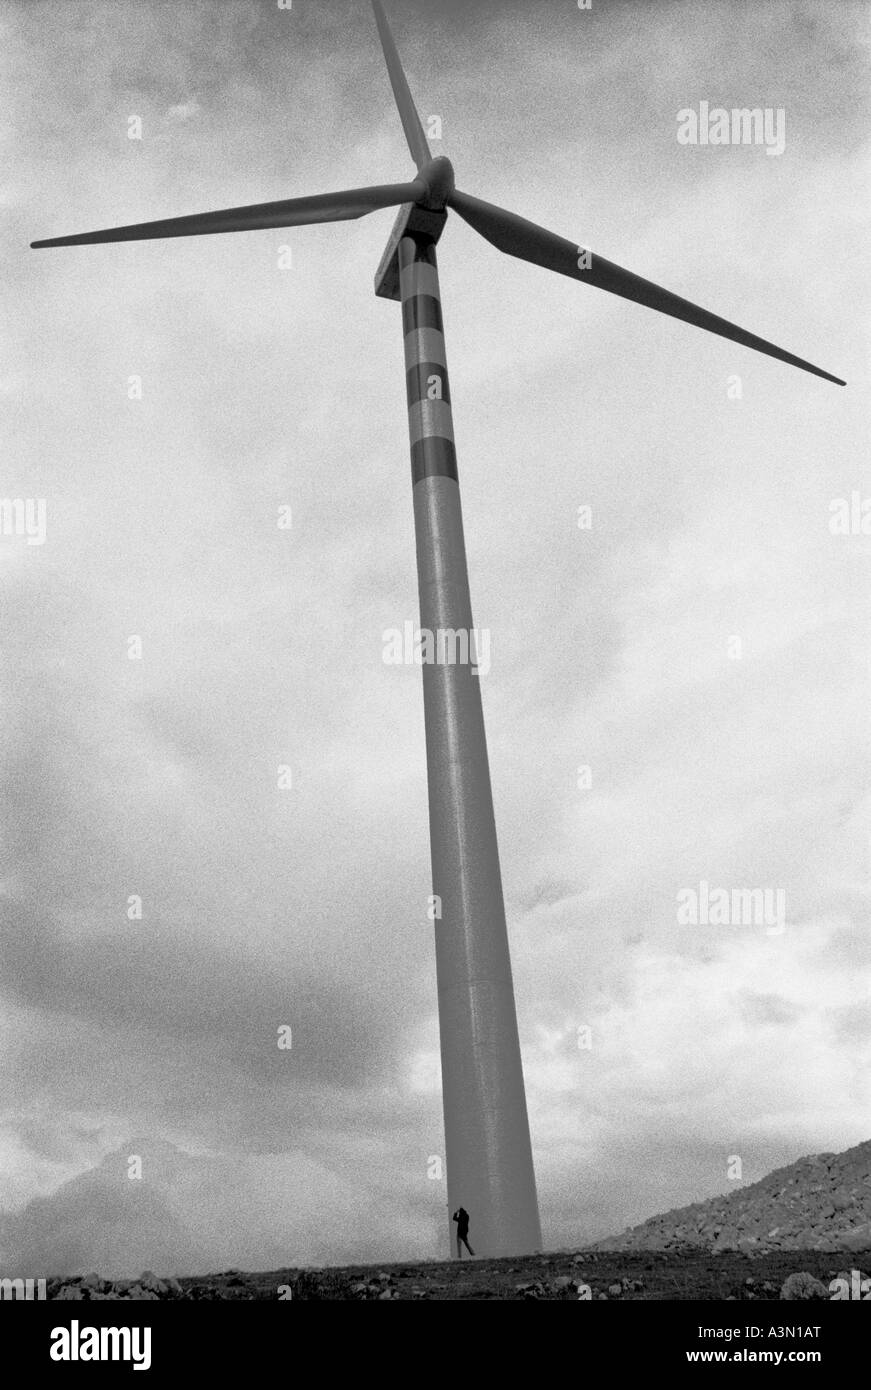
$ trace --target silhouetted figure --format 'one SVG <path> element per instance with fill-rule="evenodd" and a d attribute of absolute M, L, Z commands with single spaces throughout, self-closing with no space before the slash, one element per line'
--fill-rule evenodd
<path fill-rule="evenodd" d="M 461 1242 L 465 1245 L 468 1251 L 470 1256 L 474 1257 L 474 1253 L 468 1241 L 469 1215 L 461 1206 L 453 1215 L 452 1220 L 457 1223 L 457 1254 L 458 1258 L 462 1259 Z"/>

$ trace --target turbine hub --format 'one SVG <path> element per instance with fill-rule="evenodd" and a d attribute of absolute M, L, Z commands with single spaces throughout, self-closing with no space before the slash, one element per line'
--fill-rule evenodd
<path fill-rule="evenodd" d="M 450 160 L 444 156 L 437 156 L 424 165 L 416 176 L 417 180 L 425 186 L 426 191 L 425 195 L 417 204 L 430 210 L 443 210 L 449 197 L 455 189 L 454 171 Z"/>

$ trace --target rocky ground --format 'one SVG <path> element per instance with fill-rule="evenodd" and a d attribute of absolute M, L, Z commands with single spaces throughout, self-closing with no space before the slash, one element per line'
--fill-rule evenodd
<path fill-rule="evenodd" d="M 843 1153 L 810 1156 L 734 1192 L 658 1216 L 590 1249 L 536 1256 L 318 1269 L 291 1268 L 253 1275 L 236 1270 L 195 1278 L 159 1278 L 148 1271 L 134 1280 L 105 1280 L 94 1274 L 48 1280 L 47 1297 L 68 1300 L 120 1299 L 363 1300 L 564 1300 L 809 1299 L 829 1299 L 832 1280 L 871 1271 L 871 1140 Z"/>
<path fill-rule="evenodd" d="M 731 1251 L 718 1255 L 692 1247 L 684 1251 L 612 1252 L 590 1251 L 555 1253 L 548 1256 L 319 1269 L 287 1269 L 254 1274 L 234 1270 L 198 1278 L 161 1279 L 148 1272 L 136 1280 L 108 1281 L 91 1274 L 82 1278 L 48 1281 L 49 1299 L 185 1299 L 274 1300 L 285 1298 L 312 1300 L 578 1300 L 588 1286 L 592 1300 L 769 1300 L 803 1298 L 830 1299 L 829 1283 L 839 1276 L 849 1279 L 851 1270 L 871 1271 L 871 1248 L 835 1259 L 824 1251 L 776 1251 L 751 1255 Z"/>

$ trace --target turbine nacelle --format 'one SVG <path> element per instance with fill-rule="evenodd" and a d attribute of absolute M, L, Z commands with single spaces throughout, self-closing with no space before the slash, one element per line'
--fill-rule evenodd
<path fill-rule="evenodd" d="M 439 241 L 447 220 L 447 205 L 456 192 L 453 166 L 446 156 L 435 156 L 423 162 L 413 182 L 423 192 L 413 201 L 401 206 L 375 275 L 375 292 L 378 297 L 401 301 L 398 247 L 404 235 L 421 235 L 435 243 Z"/>
<path fill-rule="evenodd" d="M 418 205 L 432 211 L 443 211 L 455 190 L 454 170 L 450 160 L 444 156 L 436 156 L 423 165 L 416 176 L 415 181 L 423 184 L 426 190 L 425 196 L 419 200 Z"/>

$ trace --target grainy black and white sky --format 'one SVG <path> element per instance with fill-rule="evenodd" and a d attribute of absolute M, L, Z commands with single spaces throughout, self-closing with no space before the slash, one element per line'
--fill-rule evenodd
<path fill-rule="evenodd" d="M 46 544 L 0 536 L 5 841 L 0 936 L 0 1253 L 4 1273 L 154 1265 L 176 1270 L 441 1254 L 446 1190 L 427 1175 L 442 1143 L 420 669 L 383 665 L 382 632 L 418 615 L 399 307 L 373 298 L 372 281 L 394 214 L 293 231 L 32 252 L 32 238 L 411 176 L 369 6 L 361 0 L 205 0 L 32 3 L 2 11 L 5 316 L 2 496 L 47 499 Z M 869 1137 L 869 536 L 830 533 L 831 500 L 870 492 L 867 400 L 868 11 L 845 0 L 743 3 L 458 3 L 388 0 L 388 13 L 423 117 L 438 113 L 461 188 L 522 213 L 848 379 L 846 391 L 648 311 L 501 256 L 454 216 L 439 251 L 476 623 L 493 634 L 484 694 L 545 1243 L 563 1247 L 730 1187 L 726 1162 L 739 1154 L 746 1182 L 806 1152 L 846 1147 Z M 786 889 L 788 930 L 677 926 L 676 894 L 700 883 Z M 677 112 L 700 103 L 785 109 L 786 150 L 678 145 Z M 141 1183 L 126 1178 L 128 1154 L 144 1157 Z M 593 506 L 593 530 L 577 529 L 580 505 Z M 143 920 L 127 920 L 129 896 L 142 896 Z M 290 1052 L 275 1045 L 280 1024 L 294 1030 Z"/>

